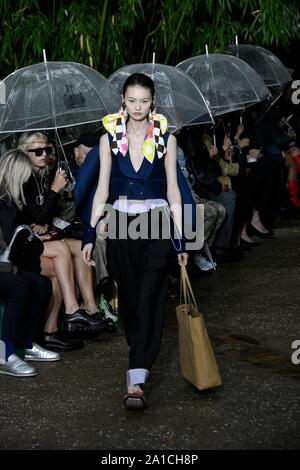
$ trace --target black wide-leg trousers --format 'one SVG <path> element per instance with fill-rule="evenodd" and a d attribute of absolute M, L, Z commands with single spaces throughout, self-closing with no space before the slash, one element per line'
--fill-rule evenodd
<path fill-rule="evenodd" d="M 124 326 L 126 338 L 130 348 L 128 369 L 142 368 L 150 370 L 158 355 L 161 343 L 166 298 L 167 294 L 168 270 L 168 256 L 170 248 L 169 239 L 159 239 L 143 238 L 133 239 L 127 236 L 127 239 L 108 239 L 107 247 L 108 271 L 118 284 L 119 312 Z M 127 227 L 137 216 L 129 215 L 127 219 Z M 152 210 L 144 215 L 150 218 Z M 116 226 L 120 224 L 120 216 Z"/>

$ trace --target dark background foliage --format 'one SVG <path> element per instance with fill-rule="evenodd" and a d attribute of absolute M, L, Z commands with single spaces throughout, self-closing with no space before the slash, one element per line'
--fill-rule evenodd
<path fill-rule="evenodd" d="M 94 0 L 52 0 L 47 2 L 39 0 L 0 0 L 0 16 L 1 20 L 0 74 L 1 78 L 14 70 L 43 60 L 42 49 L 46 49 L 48 60 L 59 60 L 80 62 L 93 67 L 107 76 L 123 65 L 140 62 L 152 62 L 152 53 L 156 51 L 156 61 L 173 65 L 193 55 L 204 53 L 204 47 L 207 43 L 210 52 L 221 52 L 226 45 L 233 42 L 237 33 L 240 43 L 252 43 L 266 47 L 279 55 L 287 66 L 297 69 L 296 56 L 299 40 L 299 2 L 295 0 Z"/>

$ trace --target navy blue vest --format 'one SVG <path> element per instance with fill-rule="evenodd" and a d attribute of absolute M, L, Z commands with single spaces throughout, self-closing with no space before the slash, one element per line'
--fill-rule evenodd
<path fill-rule="evenodd" d="M 158 159 L 156 151 L 153 163 L 151 164 L 145 157 L 138 172 L 135 171 L 130 160 L 129 151 L 124 158 L 120 152 L 116 155 L 112 153 L 112 163 L 110 184 L 109 191 L 109 201 L 112 205 L 120 196 L 125 196 L 129 199 L 143 200 L 144 199 L 167 199 L 167 184 L 165 168 L 165 161 L 164 157 Z M 177 178 L 183 205 L 187 204 L 191 205 L 192 209 L 191 219 L 185 216 L 183 211 L 183 222 L 184 226 L 191 226 L 195 231 L 196 213 L 196 206 L 189 187 L 177 161 Z M 166 147 L 170 133 L 166 132 L 163 137 Z M 110 147 L 112 143 L 112 136 L 108 133 Z"/>
<path fill-rule="evenodd" d="M 131 162 L 129 152 L 124 157 L 119 151 L 117 155 L 112 153 L 112 162 L 110 183 L 109 192 L 109 200 L 111 204 L 120 197 L 125 196 L 129 199 L 143 200 L 146 199 L 166 199 L 167 185 L 165 167 L 164 157 L 158 159 L 156 150 L 153 163 L 151 164 L 145 157 L 138 172 L 135 171 Z M 165 133 L 163 137 L 166 145 L 169 137 L 169 133 Z M 110 147 L 112 143 L 112 136 L 108 133 Z"/>

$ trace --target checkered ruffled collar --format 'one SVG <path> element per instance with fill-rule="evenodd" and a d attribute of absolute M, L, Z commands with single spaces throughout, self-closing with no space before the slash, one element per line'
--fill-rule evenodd
<path fill-rule="evenodd" d="M 154 113 L 149 113 L 148 121 L 148 125 L 142 149 L 142 152 L 145 158 L 151 163 L 153 163 L 155 155 L 156 150 L 158 158 L 162 158 L 165 154 L 167 149 L 166 148 L 163 136 L 167 130 L 167 120 L 163 115 Z M 112 135 L 113 139 L 111 149 L 116 156 L 119 152 L 125 157 L 128 151 L 128 137 L 126 127 L 126 122 L 127 118 L 124 114 L 123 107 L 118 113 L 112 114 L 105 116 L 102 120 L 105 129 Z"/>

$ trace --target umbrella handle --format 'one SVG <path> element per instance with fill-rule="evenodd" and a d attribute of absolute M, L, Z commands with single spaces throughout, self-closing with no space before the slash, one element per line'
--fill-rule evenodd
<path fill-rule="evenodd" d="M 73 191 L 74 188 L 76 184 L 76 181 L 70 169 L 69 168 L 70 179 L 71 179 L 70 183 L 64 190 L 65 192 L 69 192 Z"/>
<path fill-rule="evenodd" d="M 213 135 L 213 144 L 216 148 L 216 135 L 214 130 Z"/>

